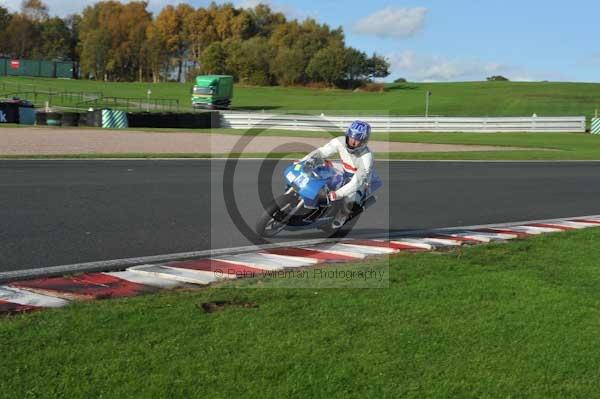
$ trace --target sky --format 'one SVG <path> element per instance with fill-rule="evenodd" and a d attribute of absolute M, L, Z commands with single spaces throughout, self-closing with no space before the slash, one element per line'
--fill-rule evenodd
<path fill-rule="evenodd" d="M 267 0 L 262 2 L 294 19 L 312 17 L 333 27 L 341 26 L 345 32 L 346 44 L 371 54 L 375 52 L 388 58 L 391 63 L 391 74 L 387 81 L 402 77 L 412 81 L 464 81 L 483 80 L 490 75 L 502 75 L 514 81 L 571 81 L 600 82 L 600 0 L 573 0 L 569 2 L 550 0 L 488 0 L 482 1 L 466 0 L 388 1 L 376 0 L 364 1 L 352 0 L 343 2 L 331 0 Z M 80 12 L 85 5 L 92 4 L 94 0 L 44 0 L 53 15 L 64 16 L 73 12 Z M 166 4 L 178 4 L 175 0 L 149 0 L 149 8 L 156 13 Z M 233 0 L 234 5 L 241 7 L 252 7 L 261 1 L 255 0 Z M 0 0 L 0 5 L 14 10 L 19 0 Z M 186 3 L 197 7 L 208 5 L 208 0 L 190 0 Z"/>

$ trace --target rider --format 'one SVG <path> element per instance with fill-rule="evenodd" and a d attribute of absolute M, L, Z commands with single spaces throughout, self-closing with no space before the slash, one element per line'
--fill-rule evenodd
<path fill-rule="evenodd" d="M 366 122 L 358 120 L 353 122 L 347 130 L 344 137 L 338 137 L 307 155 L 302 161 L 314 162 L 314 160 L 323 160 L 337 153 L 341 159 L 344 173 L 344 185 L 336 191 L 330 191 L 328 195 L 329 201 L 338 204 L 339 208 L 333 221 L 332 226 L 337 229 L 343 226 L 351 212 L 354 204 L 360 204 L 363 198 L 366 189 L 370 182 L 373 165 L 373 156 L 367 144 L 371 133 L 371 126 Z"/>

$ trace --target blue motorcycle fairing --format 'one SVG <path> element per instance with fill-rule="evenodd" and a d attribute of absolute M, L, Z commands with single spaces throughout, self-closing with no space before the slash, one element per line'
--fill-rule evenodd
<path fill-rule="evenodd" d="M 304 166 L 305 162 L 295 164 L 291 163 L 284 171 L 284 179 L 287 187 L 293 187 L 296 191 L 304 200 L 307 207 L 318 207 L 318 196 L 322 189 L 326 186 L 332 191 L 336 191 L 348 182 L 352 177 L 352 175 L 347 175 L 343 172 L 332 166 L 323 165 L 315 168 L 311 171 L 304 171 Z M 384 185 L 374 169 L 371 174 L 371 180 L 366 193 L 365 197 L 370 195 L 380 188 Z"/>
<path fill-rule="evenodd" d="M 335 190 L 343 185 L 343 175 L 333 167 L 321 166 L 312 169 L 316 176 L 311 173 L 305 173 L 304 168 L 304 162 L 296 164 L 292 164 L 287 167 L 284 172 L 284 179 L 287 186 L 293 186 L 296 191 L 305 201 L 309 206 L 314 205 L 317 198 L 323 187 L 327 185 L 330 190 Z"/>
<path fill-rule="evenodd" d="M 369 185 L 368 188 L 367 194 L 371 194 L 379 189 L 383 186 L 383 182 L 374 169 L 371 174 L 371 180 Z"/>

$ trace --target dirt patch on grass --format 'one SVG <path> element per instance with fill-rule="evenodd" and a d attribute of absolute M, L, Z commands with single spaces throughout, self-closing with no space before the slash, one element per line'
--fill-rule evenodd
<path fill-rule="evenodd" d="M 240 302 L 225 300 L 219 301 L 206 302 L 198 304 L 198 307 L 207 313 L 214 313 L 222 311 L 228 308 L 234 307 L 247 308 L 256 308 L 260 307 L 255 303 L 251 302 Z"/>

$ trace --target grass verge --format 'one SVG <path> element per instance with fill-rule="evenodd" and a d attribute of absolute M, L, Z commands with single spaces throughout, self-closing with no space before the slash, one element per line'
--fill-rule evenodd
<path fill-rule="evenodd" d="M 430 105 L 430 115 L 459 116 L 528 116 L 535 113 L 540 116 L 560 116 L 579 115 L 592 116 L 595 108 L 600 108 L 600 83 L 511 82 L 412 83 L 387 85 L 385 92 L 378 93 L 331 89 L 327 90 L 296 87 L 251 87 L 235 85 L 233 106 L 239 110 L 277 112 L 302 111 L 308 114 L 319 114 L 323 112 L 329 115 L 337 114 L 374 115 L 424 115 L 424 95 L 430 90 L 433 94 Z M 36 90 L 41 91 L 51 89 L 58 91 L 102 92 L 106 96 L 138 98 L 142 103 L 147 95 L 147 89 L 152 88 L 152 99 L 178 99 L 182 111 L 191 110 L 191 83 L 132 83 L 21 77 L 1 77 L 0 89 L 14 93 Z M 61 99 L 56 97 L 53 105 L 60 105 L 55 102 Z"/>
<path fill-rule="evenodd" d="M 273 288 L 271 279 L 250 279 L 194 291 L 169 292 L 130 299 L 76 304 L 68 308 L 0 319 L 0 391 L 14 397 L 332 397 L 558 397 L 595 397 L 600 385 L 597 374 L 600 364 L 600 348 L 597 335 L 600 322 L 599 228 L 495 245 L 480 246 L 447 252 L 398 255 L 389 260 L 389 289 L 327 289 Z M 197 304 L 219 300 L 254 304 L 248 307 L 231 307 L 215 313 L 205 313 Z M 388 261 L 376 259 L 361 266 L 337 266 L 341 269 L 364 267 L 387 271 Z"/>

